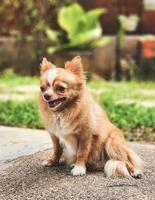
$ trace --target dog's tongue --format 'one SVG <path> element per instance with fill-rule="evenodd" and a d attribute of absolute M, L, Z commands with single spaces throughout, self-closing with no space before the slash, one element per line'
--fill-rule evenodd
<path fill-rule="evenodd" d="M 56 101 L 52 101 L 48 102 L 50 108 L 53 108 L 57 106 L 60 102 L 59 100 L 54 100 Z"/>
<path fill-rule="evenodd" d="M 61 101 L 59 98 L 58 100 L 50 101 L 48 103 L 49 107 L 52 108 L 56 107 Z"/>
<path fill-rule="evenodd" d="M 48 106 L 51 108 L 54 108 L 60 106 L 58 105 L 62 105 L 60 104 L 66 100 L 66 98 L 64 97 L 62 98 L 61 98 L 51 101 L 48 102 Z"/>

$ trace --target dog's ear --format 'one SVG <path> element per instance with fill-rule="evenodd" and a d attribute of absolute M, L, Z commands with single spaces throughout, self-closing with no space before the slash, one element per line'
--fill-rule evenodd
<path fill-rule="evenodd" d="M 40 74 L 42 74 L 46 71 L 50 69 L 57 67 L 56 66 L 50 62 L 45 58 L 44 57 L 40 65 L 41 66 L 40 70 Z"/>
<path fill-rule="evenodd" d="M 72 60 L 65 63 L 65 69 L 69 71 L 70 71 L 76 75 L 81 76 L 83 76 L 83 67 L 82 63 L 81 58 L 80 56 L 77 56 L 72 59 Z"/>

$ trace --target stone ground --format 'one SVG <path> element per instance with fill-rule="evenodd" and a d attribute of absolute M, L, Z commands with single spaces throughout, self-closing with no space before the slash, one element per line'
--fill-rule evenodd
<path fill-rule="evenodd" d="M 45 131 L 41 130 L 36 130 L 20 128 L 10 127 L 0 126 L 0 169 L 1 169 L 6 167 L 6 165 L 10 165 L 11 163 L 6 161 L 8 161 L 14 159 L 20 156 L 32 154 L 36 152 L 51 148 L 52 145 L 49 134 Z"/>
<path fill-rule="evenodd" d="M 0 200 L 55 200 L 57 199 L 62 200 L 66 199 L 71 200 L 85 199 L 94 200 L 118 200 L 116 199 L 125 200 L 155 200 L 155 146 L 150 144 L 130 143 L 128 144 L 141 156 L 144 161 L 144 173 L 142 179 L 133 179 L 135 178 L 125 179 L 118 178 L 116 179 L 106 178 L 103 172 L 88 172 L 86 176 L 78 177 L 74 177 L 69 173 L 71 172 L 64 167 L 66 166 L 52 167 L 42 167 L 41 162 L 49 156 L 51 152 L 48 150 L 41 151 L 30 155 L 24 155 L 19 157 L 12 161 L 11 160 L 9 165 L 3 163 L 3 168 L 0 168 Z M 32 132 L 28 135 L 29 141 L 33 142 L 34 138 L 31 140 Z M 41 140 L 37 140 L 39 141 L 39 147 L 41 147 Z M 37 133 L 34 130 L 35 137 Z M 37 148 L 37 141 L 35 144 Z"/>

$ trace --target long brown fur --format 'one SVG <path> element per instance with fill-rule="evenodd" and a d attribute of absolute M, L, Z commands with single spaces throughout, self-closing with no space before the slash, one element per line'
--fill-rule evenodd
<path fill-rule="evenodd" d="M 115 125 L 110 122 L 106 114 L 94 100 L 86 87 L 81 58 L 78 56 L 65 64 L 65 69 L 56 67 L 44 58 L 41 67 L 41 75 L 40 82 L 42 89 L 39 96 L 39 106 L 44 121 L 45 127 L 51 136 L 54 148 L 54 152 L 50 159 L 43 163 L 46 165 L 53 165 L 57 163 L 63 155 L 66 161 L 69 165 L 75 165 L 71 172 L 74 175 L 84 175 L 86 172 L 86 167 L 88 168 L 92 165 L 95 169 L 102 168 L 107 176 L 121 176 L 128 177 L 132 176 L 136 178 L 142 177 L 138 169 L 139 157 L 127 147 L 122 133 Z M 57 108 L 50 107 L 50 100 L 61 99 L 59 98 L 66 99 Z M 56 89 L 56 87 L 62 86 L 66 86 L 63 92 Z M 47 93 L 50 99 L 49 101 L 48 101 L 44 98 Z M 51 78 L 51 82 L 49 84 L 49 78 Z M 56 69 L 56 71 L 52 71 L 51 69 Z"/>

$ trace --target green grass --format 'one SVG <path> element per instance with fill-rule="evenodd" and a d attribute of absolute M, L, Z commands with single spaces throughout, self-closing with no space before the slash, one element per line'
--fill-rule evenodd
<path fill-rule="evenodd" d="M 122 99 L 130 99 L 139 101 L 140 100 L 150 100 L 154 101 L 155 99 L 155 82 L 111 82 L 102 81 L 98 81 L 94 82 L 91 82 L 87 85 L 95 91 L 99 89 L 103 89 L 105 95 L 115 101 Z M 153 91 L 154 90 L 153 94 L 147 94 L 142 91 L 145 90 L 149 90 Z"/>
<path fill-rule="evenodd" d="M 114 102 L 127 99 L 130 100 L 134 100 L 137 102 L 147 100 L 151 101 L 155 101 L 155 82 L 133 82 L 135 81 L 129 82 L 108 82 L 99 80 L 99 81 L 90 82 L 87 84 L 90 89 L 91 87 L 93 95 L 97 98 L 103 93 L 106 99 L 107 98 L 112 99 Z M 39 78 L 37 77 L 23 77 L 13 74 L 5 74 L 0 76 L 0 95 L 5 94 L 20 94 L 35 93 L 35 95 L 37 91 L 35 88 L 35 91 L 33 90 L 26 91 L 18 88 L 22 86 L 38 87 L 39 90 Z M 146 90 L 150 91 L 150 93 L 146 93 L 142 90 Z"/>
<path fill-rule="evenodd" d="M 100 98 L 100 103 L 104 108 L 107 112 L 109 117 L 112 121 L 115 124 L 120 128 L 124 130 L 125 135 L 127 139 L 132 140 L 148 140 L 150 141 L 155 140 L 155 133 L 154 135 L 155 127 L 155 108 L 147 108 L 133 104 L 129 105 L 118 105 L 112 104 L 114 103 L 110 101 L 106 101 L 104 98 Z M 0 101 L 0 120 L 1 124 L 5 125 L 21 127 L 37 128 L 41 129 L 43 128 L 43 124 L 38 110 L 37 101 L 32 100 L 22 101 Z"/>
<path fill-rule="evenodd" d="M 39 84 L 39 80 L 38 77 L 27 77 L 29 76 L 22 77 L 15 74 L 4 74 L 0 75 L 0 94 L 24 94 L 27 92 L 23 90 L 19 91 L 16 87 L 27 86 L 37 86 Z"/>
<path fill-rule="evenodd" d="M 148 101 L 155 102 L 155 82 L 114 82 L 96 81 L 87 83 L 93 94 L 96 99 L 107 112 L 109 117 L 119 128 L 123 129 L 125 135 L 128 140 L 140 140 L 155 141 L 155 107 L 150 107 L 152 108 L 141 106 L 139 103 L 142 101 Z M 39 114 L 37 103 L 37 94 L 39 87 L 39 78 L 37 77 L 29 78 L 31 77 L 21 77 L 13 74 L 9 75 L 0 76 L 0 123 L 4 125 L 15 126 L 20 127 L 39 128 L 43 128 L 43 124 Z M 136 104 L 123 103 L 119 103 L 120 100 L 134 100 Z M 7 94 L 9 95 L 9 100 L 3 100 L 2 96 Z M 23 97 L 22 99 L 15 100 L 12 95 Z M 31 90 L 25 90 L 24 87 L 29 86 Z M 145 90 L 150 92 L 142 92 Z"/>
<path fill-rule="evenodd" d="M 38 84 L 39 82 L 39 81 L 38 77 L 32 77 L 26 76 L 22 77 L 24 76 L 19 76 L 13 73 L 9 73 L 8 75 L 7 73 L 5 74 L 0 75 L 0 85 L 3 84 L 12 85 L 16 86 L 14 85 L 23 85 L 34 84 Z"/>
<path fill-rule="evenodd" d="M 19 101 L 0 101 L 0 120 L 1 124 L 5 125 L 21 127 L 36 128 L 43 128 L 43 124 L 39 114 L 37 103 L 33 98 L 32 100 L 28 100 L 23 102 Z"/>

